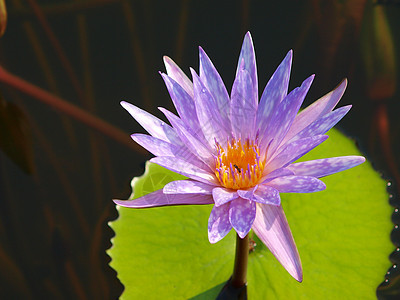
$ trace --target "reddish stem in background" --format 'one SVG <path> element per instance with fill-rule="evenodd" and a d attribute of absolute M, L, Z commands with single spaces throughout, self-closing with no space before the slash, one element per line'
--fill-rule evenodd
<path fill-rule="evenodd" d="M 59 41 L 56 36 L 52 30 L 50 25 L 47 20 L 47 19 L 42 10 L 35 0 L 27 0 L 37 18 L 55 51 L 60 59 L 61 63 L 67 74 L 70 79 L 75 91 L 77 94 L 79 99 L 84 103 L 85 101 L 84 93 L 79 82 L 70 62 L 67 57 Z"/>
<path fill-rule="evenodd" d="M 26 94 L 31 96 L 63 113 L 68 115 L 96 130 L 124 145 L 140 153 L 145 153 L 144 149 L 134 144 L 127 134 L 118 128 L 91 114 L 84 110 L 30 83 L 10 73 L 0 66 L 0 81 Z"/>

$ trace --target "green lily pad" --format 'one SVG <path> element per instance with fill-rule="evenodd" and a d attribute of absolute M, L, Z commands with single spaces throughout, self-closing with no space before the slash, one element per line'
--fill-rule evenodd
<path fill-rule="evenodd" d="M 302 259 L 304 274 L 304 281 L 300 284 L 290 276 L 254 234 L 253 238 L 257 244 L 255 250 L 249 255 L 248 278 L 248 299 L 376 299 L 375 291 L 390 264 L 386 256 L 394 249 L 388 237 L 393 226 L 390 220 L 392 210 L 388 203 L 386 184 L 367 162 L 358 167 L 324 178 L 327 187 L 326 191 L 310 194 L 282 194 L 282 203 Z M 108 252 L 112 259 L 111 264 L 125 288 L 121 299 L 214 299 L 230 276 L 233 268 L 235 241 L 234 231 L 217 244 L 209 244 L 207 236 L 207 222 L 212 206 L 186 206 L 137 209 L 118 207 L 120 217 L 110 224 L 116 235 L 112 240 L 113 246 Z M 144 176 L 132 180 L 135 198 L 163 187 L 167 182 L 185 178 L 148 162 Z M 331 130 L 327 141 L 305 156 L 303 160 L 337 156 L 360 154 L 353 142 L 336 131 Z"/>

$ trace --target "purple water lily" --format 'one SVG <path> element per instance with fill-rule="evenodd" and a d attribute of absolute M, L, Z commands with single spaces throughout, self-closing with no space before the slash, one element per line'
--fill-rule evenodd
<path fill-rule="evenodd" d="M 327 139 L 325 133 L 337 123 L 350 109 L 350 105 L 333 110 L 343 94 L 347 83 L 346 79 L 335 89 L 299 113 L 299 109 L 315 76 L 310 76 L 297 88 L 287 94 L 292 60 L 292 50 L 288 53 L 267 84 L 259 102 L 255 54 L 250 33 L 246 33 L 240 55 L 235 79 L 230 97 L 220 76 L 205 52 L 200 47 L 200 75 L 191 69 L 193 83 L 170 58 L 164 57 L 167 74 L 161 73 L 179 116 L 160 108 L 172 126 L 131 104 L 122 101 L 122 106 L 137 120 L 150 135 L 133 134 L 132 139 L 156 156 L 151 161 L 190 179 L 169 182 L 164 188 L 134 200 L 125 201 L 115 200 L 117 204 L 125 207 L 142 208 L 170 205 L 205 204 L 214 204 L 208 223 L 208 236 L 211 243 L 219 242 L 233 228 L 242 239 L 252 229 L 290 274 L 298 281 L 302 281 L 302 268 L 298 252 L 281 204 L 280 193 L 309 193 L 323 190 L 327 187 L 319 178 L 351 168 L 365 161 L 364 157 L 356 156 L 335 157 L 296 163 L 292 163 Z"/>

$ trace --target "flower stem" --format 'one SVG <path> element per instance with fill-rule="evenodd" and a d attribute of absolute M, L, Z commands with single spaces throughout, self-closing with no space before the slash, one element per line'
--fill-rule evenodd
<path fill-rule="evenodd" d="M 237 234 L 236 246 L 236 250 L 234 266 L 233 274 L 223 287 L 215 300 L 247 300 L 247 268 L 249 248 L 249 238 L 247 234 L 242 240 Z"/>
<path fill-rule="evenodd" d="M 236 253 L 235 258 L 234 269 L 233 274 L 231 280 L 232 285 L 237 288 L 245 286 L 247 282 L 247 266 L 248 262 L 249 244 L 249 238 L 247 234 L 242 240 L 237 234 L 236 245 Z"/>

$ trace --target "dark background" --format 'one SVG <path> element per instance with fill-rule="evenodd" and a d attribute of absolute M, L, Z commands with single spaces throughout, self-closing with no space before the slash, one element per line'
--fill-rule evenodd
<path fill-rule="evenodd" d="M 144 131 L 119 105 L 119 100 L 127 100 L 162 118 L 157 106 L 174 109 L 158 71 L 164 71 L 162 56 L 167 55 L 176 61 L 187 74 L 190 66 L 198 70 L 198 45 L 202 46 L 216 65 L 229 91 L 232 85 L 238 57 L 244 34 L 250 29 L 256 48 L 260 91 L 290 48 L 294 52 L 290 89 L 296 87 L 309 75 L 315 73 L 316 77 L 304 104 L 310 103 L 334 88 L 346 76 L 350 83 L 340 105 L 353 104 L 353 109 L 338 127 L 357 142 L 361 149 L 385 178 L 392 181 L 390 192 L 394 195 L 387 201 L 395 207 L 398 203 L 400 136 L 398 76 L 400 36 L 400 1 L 260 1 L 254 0 L 240 1 L 138 0 L 134 1 L 114 0 L 55 1 L 51 0 L 9 0 L 7 4 L 8 22 L 5 34 L 0 40 L 0 65 L 11 73 L 77 106 L 126 132 L 126 142 L 117 139 L 115 134 L 105 135 L 61 111 L 57 111 L 41 101 L 41 95 L 27 95 L 23 87 L 17 88 L 0 77 L 0 145 L 2 150 L 0 154 L 0 299 L 116 299 L 124 289 L 108 265 L 109 259 L 105 252 L 111 245 L 109 241 L 113 233 L 106 223 L 118 217 L 111 198 L 127 198 L 130 193 L 130 179 L 143 173 L 144 163 L 151 156 L 129 142 L 129 133 Z M 400 279 L 392 265 L 400 262 L 399 250 L 400 235 L 395 226 L 391 235 L 394 251 L 388 261 L 389 274 L 383 274 L 378 294 L 383 299 L 397 299 Z M 394 207 L 393 221 L 396 225 L 400 220 Z"/>

